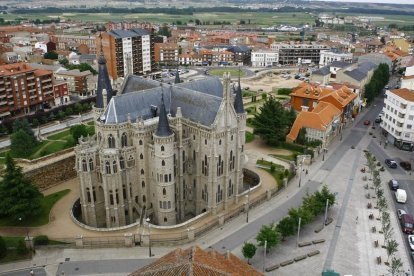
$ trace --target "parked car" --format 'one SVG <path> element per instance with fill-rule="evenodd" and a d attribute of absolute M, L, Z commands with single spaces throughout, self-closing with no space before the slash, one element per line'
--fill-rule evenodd
<path fill-rule="evenodd" d="M 385 159 L 385 163 L 389 168 L 393 168 L 393 169 L 397 168 L 397 162 L 395 160 L 391 159 Z"/>
<path fill-rule="evenodd" d="M 395 192 L 395 196 L 396 200 L 398 203 L 402 203 L 402 204 L 406 203 L 407 199 L 407 194 L 405 190 L 403 189 L 397 189 Z"/>
<path fill-rule="evenodd" d="M 414 224 L 414 220 L 410 215 L 406 214 L 405 214 L 401 216 L 401 220 L 400 221 L 401 227 L 404 233 L 411 234 L 413 233 Z"/>
<path fill-rule="evenodd" d="M 371 121 L 370 123 L 370 120 L 364 120 L 363 124 L 366 125 L 370 125 Z"/>
<path fill-rule="evenodd" d="M 403 215 L 407 214 L 405 210 L 401 209 L 397 209 L 397 213 L 398 219 L 401 219 Z"/>
<path fill-rule="evenodd" d="M 380 116 L 375 119 L 375 123 L 381 123 L 382 121 L 381 117 Z"/>
<path fill-rule="evenodd" d="M 414 251 L 414 235 L 408 235 L 408 239 L 409 245 L 411 250 Z"/>
<path fill-rule="evenodd" d="M 404 169 L 408 171 L 411 170 L 411 163 L 407 161 L 401 161 L 400 164 L 400 166 Z"/>
<path fill-rule="evenodd" d="M 399 184 L 397 180 L 393 179 L 392 178 L 389 182 L 389 185 L 390 189 L 396 191 L 398 188 L 399 190 Z"/>

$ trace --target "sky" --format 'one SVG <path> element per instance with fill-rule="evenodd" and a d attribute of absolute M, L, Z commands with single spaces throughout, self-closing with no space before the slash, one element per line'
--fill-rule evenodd
<path fill-rule="evenodd" d="M 343 2 L 356 2 L 381 3 L 401 4 L 410 4 L 414 5 L 414 0 L 323 0 L 326 1 Z"/>

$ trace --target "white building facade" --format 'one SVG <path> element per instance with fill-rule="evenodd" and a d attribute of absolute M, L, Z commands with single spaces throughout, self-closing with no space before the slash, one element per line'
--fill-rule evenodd
<path fill-rule="evenodd" d="M 350 64 L 352 61 L 353 57 L 352 53 L 341 53 L 330 51 L 326 51 L 324 50 L 320 52 L 320 58 L 319 65 L 321 66 L 325 66 L 332 63 L 332 62 L 337 61 L 349 62 Z"/>
<path fill-rule="evenodd" d="M 266 67 L 275 66 L 277 65 L 279 60 L 279 56 L 278 52 L 276 52 L 270 49 L 262 49 L 260 50 L 252 51 L 251 54 L 251 59 L 252 67 Z"/>
<path fill-rule="evenodd" d="M 386 140 L 401 149 L 413 151 L 414 142 L 414 91 L 404 88 L 400 88 L 402 89 L 387 90 L 383 108 L 384 114 L 382 117 L 381 127 L 387 134 Z"/>

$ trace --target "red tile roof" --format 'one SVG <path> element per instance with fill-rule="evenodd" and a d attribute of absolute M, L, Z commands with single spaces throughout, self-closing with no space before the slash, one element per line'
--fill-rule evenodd
<path fill-rule="evenodd" d="M 187 249 L 176 249 L 150 264 L 130 274 L 130 276 L 135 276 L 139 275 L 144 276 L 154 275 L 177 276 L 181 275 L 192 276 L 192 275 L 199 276 L 211 275 L 212 276 L 222 276 L 226 275 L 237 276 L 258 276 L 263 274 L 255 270 L 254 268 L 230 253 L 223 255 L 214 250 L 209 252 L 202 250 L 199 246 L 194 246 Z"/>
<path fill-rule="evenodd" d="M 402 89 L 398 89 L 390 90 L 390 92 L 408 101 L 413 102 L 414 102 L 414 90 L 410 90 L 406 88 L 400 88 Z"/>

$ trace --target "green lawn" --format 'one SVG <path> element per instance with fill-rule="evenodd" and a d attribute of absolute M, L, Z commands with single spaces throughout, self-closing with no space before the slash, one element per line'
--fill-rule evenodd
<path fill-rule="evenodd" d="M 285 161 L 296 161 L 296 154 L 285 155 L 271 154 L 269 155 L 275 158 L 281 159 Z"/>
<path fill-rule="evenodd" d="M 223 74 L 226 73 L 230 73 L 231 77 L 238 77 L 239 75 L 239 71 L 238 69 L 224 68 L 220 68 L 216 69 L 213 69 L 209 70 L 209 74 L 212 75 L 220 77 L 223 77 Z M 240 71 L 240 75 L 242 78 L 245 74 L 245 72 L 244 71 Z"/>
<path fill-rule="evenodd" d="M 70 192 L 69 188 L 61 191 L 54 193 L 44 197 L 41 202 L 41 212 L 38 216 L 29 218 L 21 222 L 17 220 L 17 221 L 10 218 L 0 218 L 0 226 L 4 226 L 27 227 L 32 227 L 44 225 L 49 222 L 49 217 L 50 211 L 56 202 L 62 198 Z"/>
<path fill-rule="evenodd" d="M 19 255 L 17 252 L 16 248 L 18 244 L 19 240 L 24 240 L 24 237 L 2 237 L 6 244 L 6 247 L 10 249 L 7 250 L 7 255 L 3 258 L 0 259 L 0 263 L 5 263 L 17 261 L 21 260 L 30 259 L 31 255 L 30 251 L 28 254 L 23 255 Z"/>
<path fill-rule="evenodd" d="M 71 135 L 69 130 L 64 130 L 66 131 L 59 132 L 55 134 L 51 135 L 46 138 L 49 140 L 66 140 L 66 137 Z"/>
<path fill-rule="evenodd" d="M 285 176 L 285 169 L 283 166 L 276 164 L 274 164 L 268 161 L 262 160 L 257 160 L 256 164 L 267 167 L 269 168 L 264 168 L 264 170 L 271 174 L 276 181 L 277 183 L 278 189 L 281 189 L 283 186 L 283 179 Z M 288 176 L 289 178 L 292 174 L 290 171 Z M 274 170 L 272 173 L 272 166 L 274 166 Z"/>

